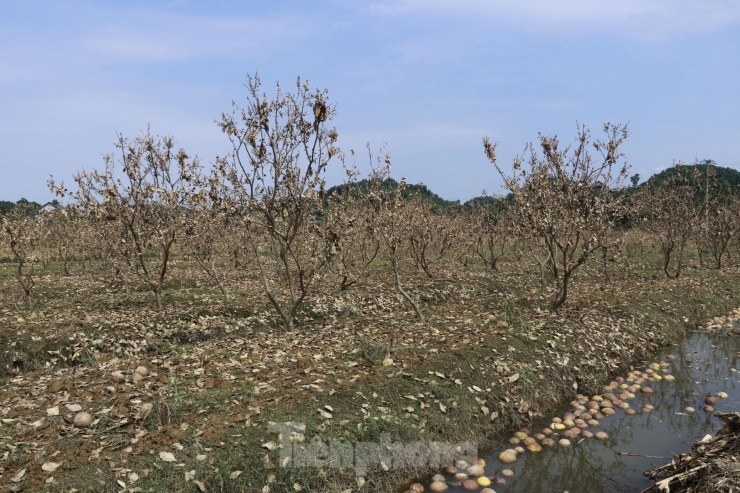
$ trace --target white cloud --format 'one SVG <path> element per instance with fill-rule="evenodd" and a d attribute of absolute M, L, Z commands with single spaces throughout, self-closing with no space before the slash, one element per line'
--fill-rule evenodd
<path fill-rule="evenodd" d="M 237 55 L 257 55 L 270 49 L 289 45 L 309 34 L 308 23 L 287 17 L 272 19 L 268 18 L 193 16 L 153 13 L 145 23 L 127 23 L 125 27 L 112 29 L 108 25 L 78 39 L 79 48 L 114 60 L 133 61 L 187 60 L 205 57 Z"/>
<path fill-rule="evenodd" d="M 506 24 L 525 31 L 530 30 L 563 32 L 575 28 L 590 32 L 608 28 L 619 34 L 631 37 L 661 39 L 678 36 L 691 32 L 700 32 L 740 23 L 740 2 L 728 0 L 624 0 L 617 2 L 607 2 L 600 0 L 464 0 L 452 2 L 445 0 L 383 0 L 371 4 L 371 10 L 377 14 L 393 16 L 414 15 L 453 16 L 478 19 L 483 22 Z"/>

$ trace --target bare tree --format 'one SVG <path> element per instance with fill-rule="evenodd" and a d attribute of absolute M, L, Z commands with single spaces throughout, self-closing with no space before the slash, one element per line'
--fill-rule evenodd
<path fill-rule="evenodd" d="M 498 271 L 498 262 L 506 252 L 509 244 L 512 240 L 514 230 L 512 224 L 512 215 L 503 199 L 496 198 L 492 200 L 474 204 L 471 212 L 474 220 L 471 231 L 474 236 L 475 250 L 479 258 L 483 261 L 486 268 L 492 271 Z"/>
<path fill-rule="evenodd" d="M 484 147 L 486 154 L 504 180 L 505 187 L 512 195 L 514 207 L 519 210 L 522 223 L 519 233 L 527 235 L 544 245 L 549 256 L 548 263 L 555 284 L 552 304 L 553 310 L 558 308 L 567 300 L 569 285 L 575 271 L 598 250 L 609 243 L 608 233 L 622 208 L 621 200 L 612 192 L 625 181 L 628 169 L 619 148 L 628 135 L 627 126 L 607 124 L 603 126 L 605 139 L 592 139 L 590 133 L 585 127 L 578 125 L 575 145 L 560 149 L 558 137 L 539 136 L 540 154 L 531 143 L 526 147 L 524 155 L 514 160 L 511 174 L 506 174 L 497 163 L 495 146 L 488 138 L 484 138 Z"/>
<path fill-rule="evenodd" d="M 340 279 L 340 289 L 344 291 L 364 279 L 370 266 L 378 259 L 381 249 L 381 241 L 376 233 L 380 223 L 379 211 L 373 206 L 368 199 L 369 190 L 358 183 L 357 179 L 359 173 L 354 163 L 350 166 L 345 165 L 347 177 L 344 183 L 333 192 L 327 196 L 328 216 L 334 224 L 335 229 L 343 232 L 340 239 L 340 245 L 331 268 Z M 368 149 L 368 155 L 372 161 L 372 155 Z M 352 157 L 356 153 L 351 151 Z"/>
<path fill-rule="evenodd" d="M 408 242 L 408 251 L 415 266 L 420 269 L 430 278 L 435 277 L 433 270 L 452 250 L 456 243 L 459 232 L 450 216 L 439 214 L 434 211 L 431 203 L 423 199 L 417 195 L 409 198 L 405 208 L 409 219 Z"/>
<path fill-rule="evenodd" d="M 715 200 L 710 205 L 709 215 L 707 223 L 706 236 L 702 243 L 708 247 L 716 263 L 716 268 L 721 270 L 723 266 L 723 259 L 726 255 L 731 241 L 738 233 L 738 221 L 740 217 L 740 197 L 734 195 Z"/>
<path fill-rule="evenodd" d="M 219 260 L 219 247 L 224 244 L 223 237 L 229 234 L 225 217 L 216 210 L 202 204 L 193 204 L 192 212 L 194 216 L 192 226 L 185 233 L 183 240 L 184 252 L 200 266 L 203 271 L 213 282 L 222 294 L 226 293 L 225 284 L 226 274 L 228 270 Z"/>
<path fill-rule="evenodd" d="M 70 275 L 70 264 L 75 255 L 81 253 L 82 242 L 80 241 L 83 233 L 84 224 L 79 215 L 74 207 L 67 207 L 44 213 L 39 219 L 40 225 L 43 230 L 44 245 L 45 249 L 52 257 L 56 257 L 62 264 L 63 271 L 66 276 Z"/>
<path fill-rule="evenodd" d="M 93 223 L 110 225 L 99 230 L 107 235 L 101 238 L 109 255 L 117 257 L 116 268 L 127 269 L 147 285 L 154 294 L 158 308 L 163 309 L 163 292 L 174 244 L 192 224 L 193 216 L 186 206 L 193 197 L 203 193 L 198 159 L 191 159 L 183 149 L 176 150 L 173 138 L 154 136 L 148 131 L 132 141 L 120 135 L 116 144 L 118 159 L 112 154 L 104 155 L 105 167 L 103 171 L 83 171 L 73 177 L 78 189 L 71 193 L 50 179 L 50 188 L 61 196 L 68 194 L 76 201 L 77 206 Z"/>
<path fill-rule="evenodd" d="M 217 158 L 213 180 L 221 183 L 222 189 L 212 194 L 217 205 L 231 219 L 233 228 L 241 228 L 252 252 L 265 293 L 287 329 L 292 328 L 299 308 L 336 253 L 340 232 L 324 227 L 330 223 L 323 220 L 323 196 L 325 188 L 325 171 L 331 159 L 339 152 L 335 146 L 338 132 L 325 126 L 336 110 L 329 105 L 327 91 L 312 90 L 309 84 L 298 79 L 294 93 L 284 92 L 278 84 L 275 93 L 270 99 L 262 90 L 259 75 L 248 77 L 246 106 L 242 108 L 235 103 L 233 114 L 223 114 L 218 123 L 233 145 L 230 155 Z"/>
<path fill-rule="evenodd" d="M 10 213 L 2 218 L 2 229 L 0 229 L 0 240 L 4 246 L 8 248 L 14 259 L 13 276 L 21 288 L 23 301 L 29 309 L 33 307 L 32 291 L 35 285 L 34 276 L 35 267 L 38 262 L 38 251 L 40 247 L 42 236 L 41 228 L 38 221 L 35 208 L 17 204 Z"/>
<path fill-rule="evenodd" d="M 385 154 L 383 158 L 383 164 L 375 168 L 371 175 L 371 191 L 367 198 L 374 208 L 379 218 L 376 234 L 385 247 L 384 251 L 390 264 L 394 278 L 396 291 L 411 305 L 419 321 L 424 322 L 425 318 L 418 303 L 402 286 L 401 257 L 409 238 L 411 216 L 407 213 L 410 206 L 409 199 L 404 195 L 408 187 L 404 178 L 397 185 L 387 184 L 387 180 L 390 176 L 391 163 L 389 154 Z M 378 158 L 379 162 L 381 158 L 379 154 Z"/>
<path fill-rule="evenodd" d="M 735 224 L 740 213 L 740 199 L 737 191 L 724 186 L 720 189 L 720 185 L 717 181 L 717 172 L 714 161 L 706 160 L 701 163 L 695 164 L 692 174 L 696 180 L 703 173 L 703 185 L 701 193 L 703 198 L 701 225 L 697 243 L 699 254 L 700 267 L 704 266 L 703 254 L 705 250 L 709 250 L 714 260 L 717 269 L 722 269 L 722 261 L 728 251 L 729 245 L 735 233 Z"/>
<path fill-rule="evenodd" d="M 686 247 L 690 239 L 695 236 L 701 227 L 701 205 L 695 184 L 698 182 L 698 173 L 695 167 L 691 169 L 678 163 L 675 167 L 675 172 L 661 184 L 649 183 L 639 199 L 637 212 L 639 224 L 646 228 L 657 242 L 662 256 L 662 269 L 668 278 L 678 278 L 682 272 Z"/>

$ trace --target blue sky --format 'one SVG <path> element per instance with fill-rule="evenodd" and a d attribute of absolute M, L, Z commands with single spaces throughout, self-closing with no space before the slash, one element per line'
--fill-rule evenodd
<path fill-rule="evenodd" d="M 299 76 L 328 91 L 338 113 L 335 123 L 343 150 L 386 147 L 392 158 L 394 177 L 424 183 L 444 198 L 466 200 L 486 190 L 500 193 L 500 179 L 482 151 L 482 136 L 499 142 L 499 161 L 507 165 L 540 132 L 571 142 L 580 121 L 598 135 L 602 122 L 630 123 L 631 135 L 623 146 L 633 170 L 644 178 L 678 161 L 711 160 L 740 170 L 740 2 L 733 0 L 557 0 L 332 0 L 292 1 L 182 0 L 178 1 L 0 0 L 0 200 L 51 200 L 45 183 L 50 174 L 69 183 L 76 170 L 102 167 L 101 154 L 113 152 L 117 132 L 136 138 L 150 123 L 153 133 L 170 134 L 192 155 L 196 153 L 207 167 L 229 144 L 213 122 L 235 102 L 244 102 L 246 75 L 258 72 L 268 90 L 277 82 L 289 88 Z M 327 177 L 332 185 L 342 178 L 339 162 Z"/>

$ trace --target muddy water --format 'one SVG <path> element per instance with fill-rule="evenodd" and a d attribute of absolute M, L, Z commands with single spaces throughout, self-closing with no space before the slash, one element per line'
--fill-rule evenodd
<path fill-rule="evenodd" d="M 639 394 L 628 403 L 638 413 L 630 416 L 618 409 L 614 416 L 602 418 L 599 428 L 590 431 L 604 431 L 609 435 L 607 441 L 598 441 L 594 438 L 574 440 L 570 448 L 546 447 L 539 453 L 524 453 L 515 464 L 503 465 L 498 459 L 499 452 L 511 446 L 504 442 L 515 430 L 501 440 L 501 447 L 481 454 L 486 461 L 486 477 L 503 479 L 500 472 L 506 468 L 514 470 L 514 476 L 505 479 L 505 484 L 490 485 L 497 493 L 530 492 L 595 492 L 614 493 L 639 491 L 651 484 L 642 473 L 656 465 L 668 463 L 674 454 L 688 451 L 693 443 L 708 434 L 714 434 L 722 425 L 721 421 L 703 409 L 705 396 L 722 391 L 729 395 L 714 406 L 718 412 L 740 412 L 740 372 L 730 371 L 740 366 L 740 336 L 734 336 L 693 333 L 680 344 L 668 349 L 643 365 L 636 365 L 635 370 L 644 370 L 651 362 L 664 360 L 669 353 L 676 356 L 668 370 L 677 380 L 648 383 L 654 390 L 653 395 Z M 559 412 L 545 420 L 532 424 L 532 435 L 550 424 L 553 417 L 562 416 L 571 409 L 567 404 Z M 451 476 L 446 475 L 449 493 L 466 491 Z M 655 406 L 654 412 L 644 413 L 639 411 L 646 402 Z M 691 413 L 686 411 L 686 407 L 693 407 L 697 412 Z M 429 479 L 423 482 L 428 491 Z"/>

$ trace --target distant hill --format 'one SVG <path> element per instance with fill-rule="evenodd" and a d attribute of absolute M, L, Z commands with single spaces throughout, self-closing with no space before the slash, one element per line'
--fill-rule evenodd
<path fill-rule="evenodd" d="M 463 210 L 469 210 L 475 207 L 484 207 L 496 206 L 503 207 L 504 204 L 511 199 L 511 193 L 505 197 L 491 196 L 486 195 L 484 196 L 477 196 L 465 202 L 462 206 Z"/>
<path fill-rule="evenodd" d="M 4 215 L 11 211 L 15 204 L 14 202 L 6 201 L 0 201 L 0 215 Z"/>
<path fill-rule="evenodd" d="M 460 201 L 447 201 L 431 191 L 425 184 L 407 184 L 407 187 L 403 194 L 404 197 L 418 196 L 423 200 L 430 202 L 434 211 L 441 214 L 460 208 Z M 362 194 L 367 193 L 370 187 L 370 180 L 364 179 L 350 185 L 352 192 Z M 343 184 L 329 188 L 326 193 L 328 197 L 333 194 L 341 194 L 346 193 L 346 185 Z M 387 189 L 394 189 L 398 187 L 398 182 L 392 178 L 388 178 L 383 182 L 383 186 Z"/>
<path fill-rule="evenodd" d="M 31 201 L 30 203 L 26 198 L 22 198 L 14 203 L 10 201 L 0 201 L 0 216 L 5 215 L 11 211 L 16 205 L 27 207 L 31 211 L 36 211 L 42 206 L 36 202 Z"/>
<path fill-rule="evenodd" d="M 706 165 L 702 163 L 697 165 L 677 165 L 660 172 L 654 175 L 637 187 L 652 186 L 659 186 L 667 182 L 678 179 L 685 184 L 699 188 L 703 188 L 707 170 L 715 177 L 712 181 L 714 189 L 725 192 L 736 193 L 740 192 L 740 171 L 730 168 L 717 166 L 713 164 Z M 692 173 L 695 167 L 699 175 L 699 182 L 695 184 L 694 173 Z"/>

